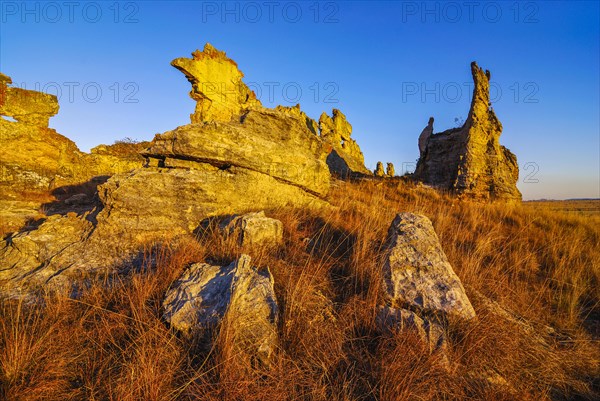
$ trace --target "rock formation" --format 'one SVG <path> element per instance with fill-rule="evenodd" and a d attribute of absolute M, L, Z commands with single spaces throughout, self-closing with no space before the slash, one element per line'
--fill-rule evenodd
<path fill-rule="evenodd" d="M 418 145 L 421 158 L 424 154 L 426 149 L 427 149 L 427 145 L 431 136 L 433 135 L 433 128 L 434 118 L 430 117 L 428 124 L 423 130 L 419 137 L 418 141 Z"/>
<path fill-rule="evenodd" d="M 183 72 L 192 86 L 190 97 L 197 102 L 195 111 L 191 116 L 192 123 L 198 123 L 210 121 L 228 122 L 233 118 L 237 118 L 250 106 L 261 106 L 254 92 L 250 90 L 242 80 L 244 76 L 234 61 L 227 57 L 225 52 L 217 50 L 211 45 L 207 43 L 201 53 L 198 49 L 192 53 L 192 58 L 178 58 L 172 61 L 171 65 Z"/>
<path fill-rule="evenodd" d="M 193 233 L 204 219 L 213 216 L 223 216 L 285 206 L 293 206 L 305 208 L 327 206 L 322 198 L 328 192 L 330 175 L 326 160 L 328 148 L 315 131 L 317 125 L 296 107 L 263 108 L 256 101 L 238 102 L 240 97 L 229 98 L 213 97 L 202 91 L 202 84 L 211 81 L 211 77 L 233 79 L 238 89 L 245 93 L 246 87 L 239 85 L 243 73 L 224 54 L 207 45 L 204 52 L 194 52 L 194 59 L 178 59 L 173 62 L 190 80 L 199 104 L 190 124 L 157 136 L 142 153 L 146 160 L 143 167 L 115 175 L 98 186 L 94 202 L 76 218 L 83 219 L 79 232 L 67 237 L 62 247 L 51 254 L 46 254 L 44 241 L 26 239 L 35 238 L 37 230 L 61 231 L 62 219 L 42 221 L 40 225 L 8 237 L 0 250 L 0 278 L 8 288 L 24 290 L 41 285 L 51 288 L 53 283 L 69 282 L 64 277 L 92 271 L 109 272 L 136 262 L 140 251 L 149 244 L 182 235 Z M 17 248 L 19 241 L 30 244 L 23 253 Z M 98 155 L 104 156 L 105 147 L 98 147 Z M 87 222 L 94 227 L 90 231 Z"/>
<path fill-rule="evenodd" d="M 490 72 L 481 70 L 474 61 L 470 66 L 474 83 L 473 97 L 468 117 L 462 127 L 450 129 L 433 135 L 433 117 L 419 138 L 420 157 L 414 175 L 416 179 L 439 188 L 452 191 L 459 195 L 480 200 L 504 199 L 509 200 L 521 200 L 521 195 L 516 186 L 518 178 L 518 168 L 516 156 L 499 144 L 499 138 L 502 132 L 502 126 L 491 107 L 489 92 Z"/>
<path fill-rule="evenodd" d="M 187 166 L 189 161 L 208 164 L 224 169 L 231 167 L 238 167 L 271 176 L 278 180 L 301 188 L 310 193 L 324 196 L 329 188 L 329 171 L 325 162 L 326 152 L 321 140 L 308 129 L 305 120 L 295 108 L 280 107 L 276 109 L 251 109 L 237 120 L 226 123 L 214 121 L 183 126 L 155 137 L 150 147 L 141 153 L 146 157 L 153 160 L 156 166 L 174 167 Z"/>
<path fill-rule="evenodd" d="M 327 158 L 327 163 L 331 172 L 342 178 L 364 175 L 370 175 L 370 171 L 365 167 L 363 154 L 358 144 L 351 138 L 352 126 L 348 123 L 344 114 L 339 109 L 333 109 L 332 118 L 323 112 L 319 119 L 319 123 L 320 135 L 324 142 L 330 144 L 332 148 Z"/>
<path fill-rule="evenodd" d="M 391 178 L 395 177 L 396 176 L 395 169 L 393 163 L 389 162 L 388 161 L 386 168 L 386 175 Z"/>
<path fill-rule="evenodd" d="M 378 161 L 376 167 L 376 168 L 373 173 L 375 177 L 385 177 L 386 175 L 386 174 L 383 167 L 383 163 L 380 161 Z"/>
<path fill-rule="evenodd" d="M 17 87 L 9 87 L 8 85 L 12 84 L 12 78 L 0 73 L 0 115 L 10 117 L 23 124 L 46 128 L 49 122 L 49 118 L 57 114 L 59 109 L 59 105 L 56 96 L 34 91 L 22 89 Z"/>
<path fill-rule="evenodd" d="M 226 219 L 220 224 L 220 228 L 226 237 L 235 238 L 236 242 L 242 247 L 253 246 L 267 246 L 280 244 L 283 240 L 283 225 L 281 221 L 271 218 L 265 216 L 264 210 L 260 212 L 249 213 L 242 215 L 235 215 Z"/>
<path fill-rule="evenodd" d="M 75 143 L 48 127 L 48 119 L 58 112 L 59 106 L 55 96 L 34 91 L 10 87 L 11 79 L 4 74 L 0 74 L 0 116 L 13 118 L 14 121 L 0 117 L 0 202 L 2 206 L 0 213 L 0 220 L 10 227 L 15 228 L 34 215 L 41 205 L 40 199 L 44 198 L 51 199 L 49 192 L 61 187 L 83 184 L 96 176 L 108 176 L 129 171 L 142 165 L 143 159 L 138 153 L 145 144 L 122 143 L 94 148 L 89 154 L 79 151 Z M 23 198 L 23 194 L 30 194 L 37 201 L 31 202 Z"/>
<path fill-rule="evenodd" d="M 216 266 L 204 263 L 193 264 L 172 284 L 163 301 L 164 318 L 172 327 L 189 335 L 200 335 L 213 330 L 225 320 L 234 345 L 238 351 L 247 354 L 250 358 L 254 358 L 263 366 L 269 366 L 277 345 L 277 333 L 276 328 L 279 311 L 273 287 L 273 279 L 268 268 L 259 270 L 251 265 L 251 258 L 243 254 L 238 260 L 226 266 Z"/>
<path fill-rule="evenodd" d="M 455 274 L 442 249 L 436 234 L 430 221 L 427 217 L 410 213 L 399 213 L 388 230 L 387 252 L 383 269 L 385 286 L 390 305 L 399 308 L 408 308 L 421 311 L 426 314 L 436 316 L 456 316 L 467 320 L 475 317 L 475 311 L 466 295 L 460 279 Z"/>

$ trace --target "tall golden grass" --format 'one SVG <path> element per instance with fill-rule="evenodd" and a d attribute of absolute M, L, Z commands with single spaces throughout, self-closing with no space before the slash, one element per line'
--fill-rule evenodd
<path fill-rule="evenodd" d="M 257 250 L 251 254 L 256 264 L 271 267 L 281 312 L 279 327 L 280 348 L 271 370 L 250 371 L 232 346 L 226 322 L 215 334 L 211 344 L 177 335 L 161 321 L 161 299 L 170 284 L 190 262 L 204 260 L 225 263 L 238 257 L 242 249 L 213 232 L 162 246 L 154 257 L 156 263 L 113 282 L 95 284 L 76 300 L 63 296 L 46 297 L 44 307 L 5 300 L 0 309 L 0 400 L 485 400 L 594 400 L 600 397 L 599 339 L 600 217 L 582 216 L 518 205 L 469 203 L 418 185 L 395 181 L 336 182 L 329 199 L 336 208 L 313 211 L 284 209 L 267 211 L 285 224 L 285 245 L 276 250 Z M 450 321 L 447 328 L 449 368 L 438 353 L 430 354 L 417 335 L 408 331 L 381 335 L 374 326 L 375 308 L 381 301 L 381 253 L 388 227 L 397 212 L 419 212 L 431 218 L 447 256 L 465 286 L 479 318 L 470 324 Z"/>

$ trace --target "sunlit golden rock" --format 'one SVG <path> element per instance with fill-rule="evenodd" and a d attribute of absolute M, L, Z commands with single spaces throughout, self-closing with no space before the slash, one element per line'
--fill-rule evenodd
<path fill-rule="evenodd" d="M 189 96 L 197 102 L 195 112 L 190 116 L 192 123 L 198 123 L 210 121 L 218 121 L 227 122 L 235 117 L 239 117 L 242 112 L 249 107 L 261 105 L 254 92 L 248 88 L 242 80 L 244 75 L 238 68 L 237 64 L 226 56 L 225 52 L 217 50 L 207 42 L 202 52 L 198 50 L 192 53 L 193 58 L 177 58 L 170 64 L 182 72 L 193 86 Z"/>
<path fill-rule="evenodd" d="M 502 131 L 502 126 L 491 106 L 489 92 L 490 73 L 480 68 L 473 61 L 471 68 L 474 84 L 473 97 L 468 117 L 462 127 L 450 129 L 433 135 L 433 117 L 419 138 L 420 157 L 415 173 L 415 178 L 423 182 L 473 199 L 484 200 L 504 199 L 509 200 L 521 200 L 521 194 L 516 186 L 519 173 L 516 156 L 498 142 Z"/>

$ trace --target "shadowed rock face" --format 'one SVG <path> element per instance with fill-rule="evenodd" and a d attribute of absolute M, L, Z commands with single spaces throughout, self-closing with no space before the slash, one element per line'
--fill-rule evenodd
<path fill-rule="evenodd" d="M 521 195 L 516 186 L 519 174 L 516 156 L 499 144 L 499 138 L 502 132 L 502 126 L 491 107 L 489 93 L 490 71 L 484 71 L 473 61 L 471 68 L 474 84 L 473 97 L 468 117 L 462 127 L 447 130 L 433 135 L 433 119 L 431 119 L 419 139 L 420 156 L 415 173 L 415 178 L 425 183 L 444 189 L 450 190 L 460 195 L 479 200 L 521 200 Z"/>

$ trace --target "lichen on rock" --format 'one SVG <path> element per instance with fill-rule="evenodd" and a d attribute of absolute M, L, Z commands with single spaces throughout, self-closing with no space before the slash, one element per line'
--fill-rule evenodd
<path fill-rule="evenodd" d="M 384 287 L 391 307 L 408 307 L 426 314 L 441 316 L 456 316 L 467 320 L 475 317 L 475 312 L 467 296 L 460 280 L 453 270 L 445 254 L 442 249 L 437 236 L 430 221 L 427 217 L 411 213 L 399 213 L 394 220 L 389 228 L 383 272 L 384 276 Z"/>

